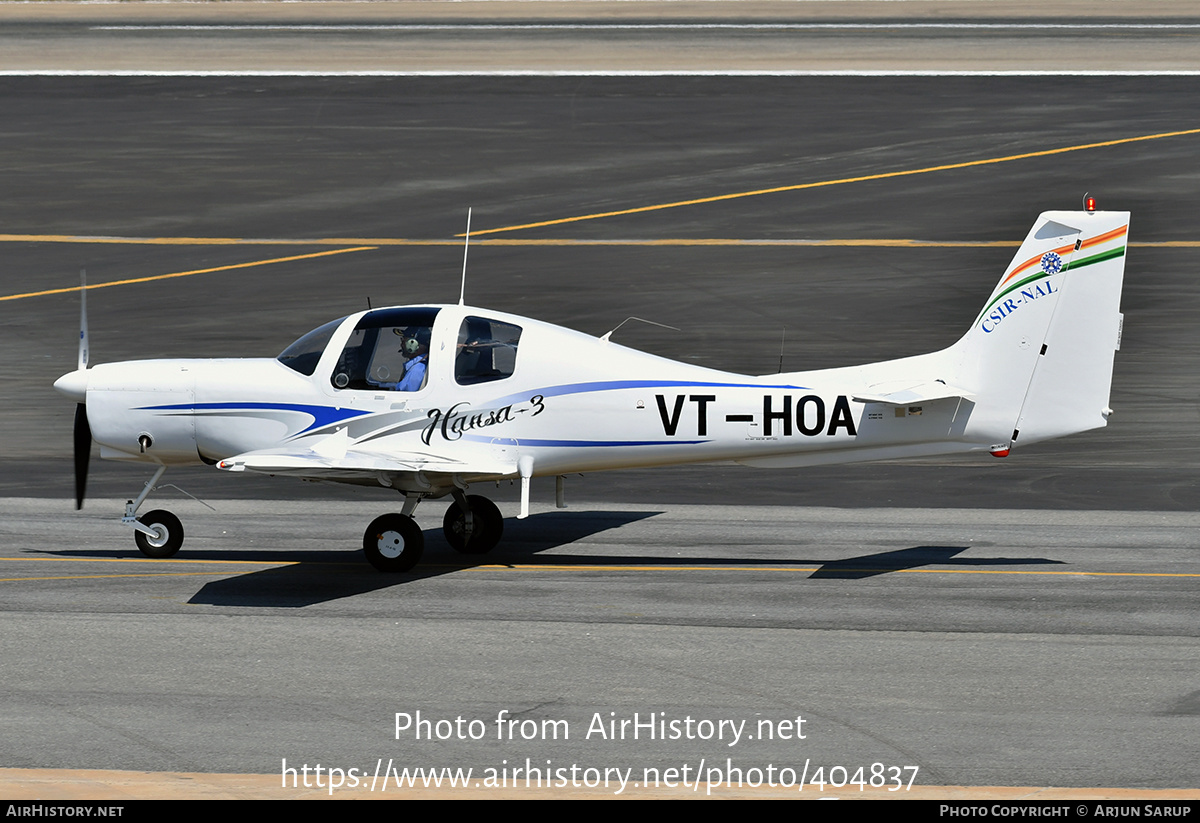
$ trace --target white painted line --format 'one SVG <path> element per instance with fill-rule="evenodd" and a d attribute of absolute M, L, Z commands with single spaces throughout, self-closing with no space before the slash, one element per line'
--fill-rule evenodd
<path fill-rule="evenodd" d="M 1058 70 L 952 70 L 930 69 L 921 70 L 863 69 L 828 70 L 552 70 L 378 70 L 356 71 L 260 70 L 141 70 L 118 69 L 72 70 L 49 69 L 0 69 L 0 77 L 955 77 L 1060 77 L 1069 76 L 1092 77 L 1141 77 L 1200 76 L 1200 69 L 1174 70 Z"/>
<path fill-rule="evenodd" d="M 304 32 L 345 31 L 609 31 L 615 30 L 684 31 L 728 30 L 767 31 L 875 30 L 1061 30 L 1080 31 L 1107 30 L 1146 30 L 1167 31 L 1200 29 L 1200 23 L 984 23 L 949 22 L 945 23 L 637 23 L 543 23 L 483 24 L 470 23 L 420 24 L 134 24 L 89 26 L 93 31 L 300 31 Z"/>

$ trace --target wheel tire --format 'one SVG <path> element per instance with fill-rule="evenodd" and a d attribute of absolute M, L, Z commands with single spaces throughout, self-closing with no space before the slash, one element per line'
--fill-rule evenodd
<path fill-rule="evenodd" d="M 373 521 L 364 533 L 363 547 L 368 562 L 376 569 L 383 572 L 405 572 L 411 570 L 419 561 L 423 553 L 423 535 L 421 530 L 411 517 L 394 513 L 380 516 Z"/>
<path fill-rule="evenodd" d="M 486 554 L 497 545 L 503 534 L 503 517 L 496 505 L 487 498 L 476 495 L 469 495 L 466 500 L 472 512 L 474 521 L 472 533 L 467 537 L 465 514 L 456 501 L 447 510 L 443 523 L 443 532 L 448 542 L 456 551 L 466 554 Z"/>
<path fill-rule="evenodd" d="M 163 510 L 154 510 L 138 518 L 139 522 L 156 532 L 158 536 L 152 537 L 140 531 L 135 531 L 135 541 L 140 551 L 148 557 L 159 559 L 171 557 L 178 552 L 184 539 L 184 531 L 180 520 L 170 512 Z"/>

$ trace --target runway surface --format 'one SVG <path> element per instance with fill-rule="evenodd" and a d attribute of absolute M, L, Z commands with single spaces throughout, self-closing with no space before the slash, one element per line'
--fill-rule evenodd
<path fill-rule="evenodd" d="M 1040 786 L 1195 790 L 1198 729 L 1197 374 L 1197 77 L 3 77 L 5 187 L 0 302 L 8 367 L 0 407 L 8 454 L 0 478 L 0 589 L 5 667 L 0 767 L 279 774 L 283 762 L 375 771 L 378 764 L 479 769 L 534 766 L 647 769 L 720 764 L 759 768 L 916 766 L 918 786 Z M 550 485 L 535 483 L 535 516 L 506 524 L 506 542 L 480 566 L 465 565 L 440 542 L 441 505 L 422 504 L 428 563 L 414 575 L 377 576 L 355 550 L 368 520 L 397 504 L 391 493 L 178 470 L 165 478 L 215 506 L 215 513 L 168 488 L 151 499 L 183 517 L 189 540 L 175 561 L 141 560 L 118 514 L 149 473 L 94 460 L 90 500 L 80 515 L 69 504 L 71 405 L 49 386 L 75 363 L 79 268 L 87 267 L 93 363 L 156 356 L 272 356 L 309 329 L 367 304 L 456 300 L 466 208 L 475 208 L 467 301 L 602 334 L 633 314 L 683 329 L 622 326 L 618 342 L 714 367 L 757 373 L 789 370 L 891 358 L 945 347 L 963 332 L 1039 211 L 1075 207 L 1086 190 L 1133 215 L 1110 426 L 1090 434 L 992 457 L 772 472 L 709 466 L 568 478 L 568 510 L 553 510 Z M 657 720 L 742 721 L 776 739 L 602 739 L 591 724 L 654 714 Z M 395 731 L 396 712 L 485 723 L 484 738 L 419 741 Z M 539 723 L 533 740 L 497 740 L 499 712 Z M 564 721 L 572 736 L 550 740 L 541 721 Z M 3 774 L 4 795 L 22 797 L 23 776 Z M 512 516 L 515 494 L 504 487 L 495 499 Z"/>

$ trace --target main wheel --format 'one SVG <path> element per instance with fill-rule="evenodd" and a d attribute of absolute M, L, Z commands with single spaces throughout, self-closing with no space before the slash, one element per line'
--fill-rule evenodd
<path fill-rule="evenodd" d="M 140 531 L 135 531 L 135 541 L 140 551 L 146 556 L 158 559 L 171 557 L 178 552 L 184 539 L 184 532 L 180 520 L 170 512 L 163 510 L 154 510 L 138 518 L 141 523 L 156 533 L 153 537 Z"/>
<path fill-rule="evenodd" d="M 376 569 L 383 572 L 404 572 L 412 569 L 419 561 L 423 552 L 423 535 L 421 530 L 412 518 L 401 514 L 387 514 L 374 519 L 364 534 L 363 545 L 367 560 Z"/>
<path fill-rule="evenodd" d="M 470 495 L 465 498 L 472 512 L 473 527 L 468 535 L 465 513 L 456 501 L 446 511 L 443 524 L 443 532 L 448 542 L 455 550 L 465 554 L 485 554 L 497 545 L 503 533 L 503 518 L 497 506 L 487 498 L 476 495 Z"/>

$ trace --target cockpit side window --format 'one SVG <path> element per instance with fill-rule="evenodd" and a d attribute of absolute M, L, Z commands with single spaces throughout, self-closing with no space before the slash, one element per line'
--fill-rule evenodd
<path fill-rule="evenodd" d="M 428 362 L 433 322 L 438 310 L 431 308 L 387 309 L 370 312 L 359 321 L 346 343 L 331 376 L 331 384 L 338 389 L 417 391 L 424 387 L 428 378 Z"/>
<path fill-rule="evenodd" d="M 345 319 L 344 317 L 325 324 L 301 337 L 285 349 L 277 358 L 280 362 L 303 375 L 313 376 L 321 356 L 334 333 Z"/>
<path fill-rule="evenodd" d="M 472 385 L 504 379 L 514 374 L 517 349 L 522 330 L 519 326 L 485 318 L 470 316 L 464 319 L 459 332 L 455 363 L 455 381 L 461 385 Z"/>

